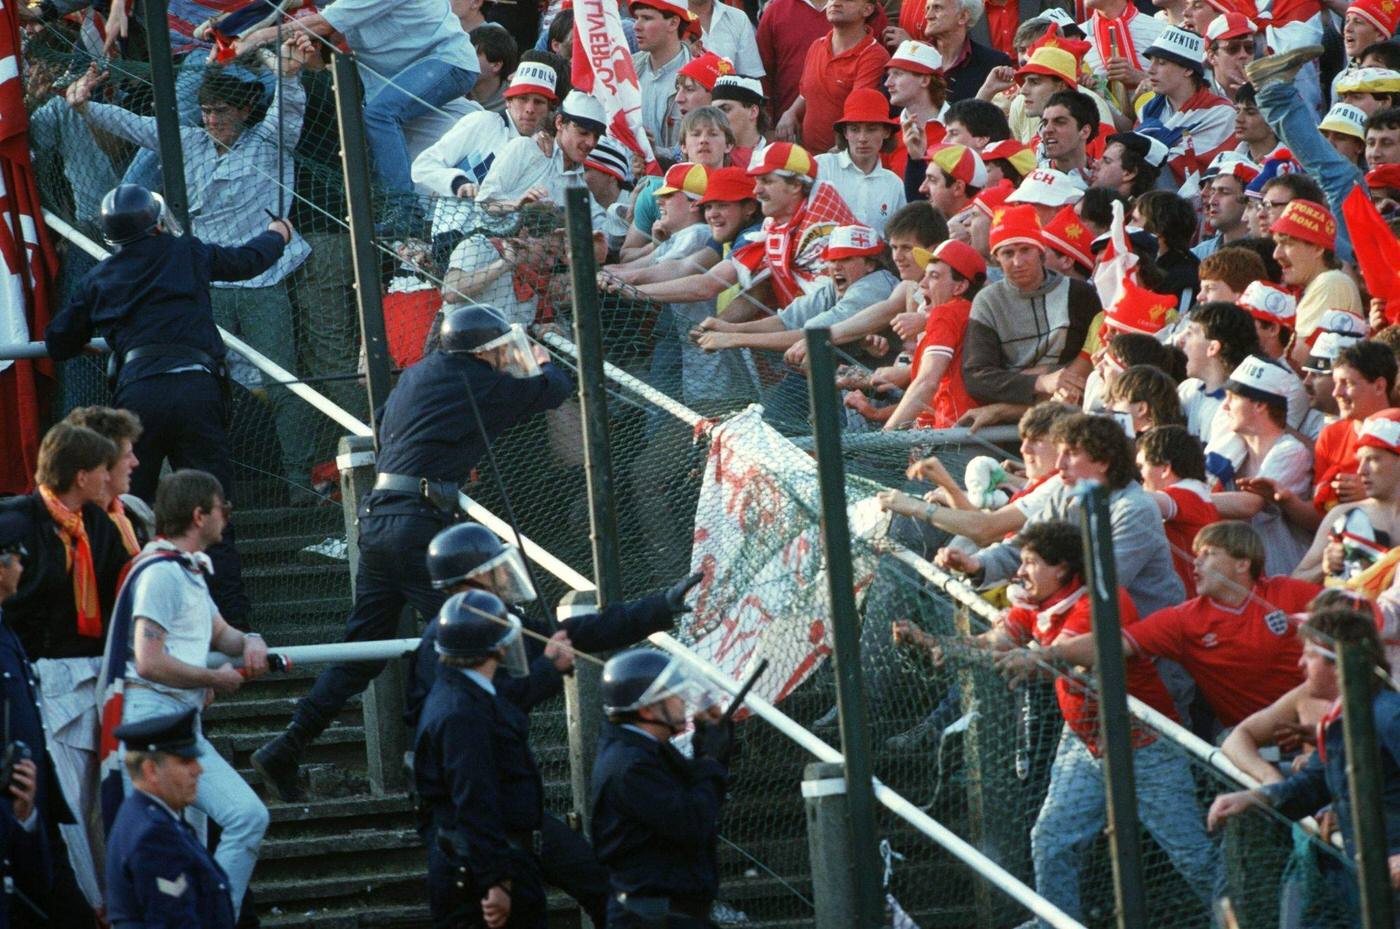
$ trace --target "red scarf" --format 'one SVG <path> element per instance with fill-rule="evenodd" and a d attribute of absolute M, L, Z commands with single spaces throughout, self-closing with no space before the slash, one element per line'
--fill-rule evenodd
<path fill-rule="evenodd" d="M 1134 69 L 1144 70 L 1136 51 L 1129 26 L 1130 21 L 1140 14 L 1134 5 L 1130 2 L 1121 16 L 1111 19 L 1096 11 L 1092 18 L 1093 41 L 1105 65 L 1112 57 L 1124 57 Z M 1117 56 L 1112 52 L 1116 46 Z"/>
<path fill-rule="evenodd" d="M 140 546 L 130 518 L 125 511 L 124 505 L 119 496 L 114 496 L 107 509 L 107 514 L 118 529 L 124 546 L 129 555 L 134 556 L 140 552 Z"/>
<path fill-rule="evenodd" d="M 102 636 L 102 622 L 93 557 L 81 511 L 75 512 L 67 508 L 48 487 L 40 485 L 40 493 L 65 545 L 66 565 L 72 576 L 74 600 L 77 614 L 77 630 L 80 636 L 98 638 Z"/>

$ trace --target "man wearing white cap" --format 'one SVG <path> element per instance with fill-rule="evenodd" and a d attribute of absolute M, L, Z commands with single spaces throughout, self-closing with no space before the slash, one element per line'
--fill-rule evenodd
<path fill-rule="evenodd" d="M 583 182 L 583 163 L 606 129 L 607 118 L 600 102 L 592 96 L 575 90 L 568 94 L 554 120 L 554 136 L 551 153 L 546 154 L 535 138 L 515 138 L 500 151 L 477 191 L 477 201 L 483 204 L 498 204 L 500 209 L 509 210 L 531 202 L 546 201 L 562 206 L 565 200 L 565 190 L 570 182 Z M 594 230 L 602 230 L 605 218 L 602 208 L 590 198 Z"/>
<path fill-rule="evenodd" d="M 1205 45 L 1201 37 L 1181 28 L 1168 27 L 1143 54 L 1149 59 L 1148 82 L 1153 94 L 1138 107 L 1139 129 L 1158 127 L 1176 132 L 1180 139 L 1172 148 L 1170 163 L 1178 181 L 1182 181 L 1190 170 L 1187 148 L 1197 161 L 1207 163 L 1220 152 L 1234 146 L 1235 109 L 1229 102 L 1211 92 L 1204 79 Z"/>
<path fill-rule="evenodd" d="M 1260 33 L 1259 27 L 1251 20 L 1237 12 L 1221 14 L 1211 21 L 1204 36 L 1207 44 L 1207 61 L 1210 66 L 1213 89 L 1228 100 L 1233 98 L 1241 86 L 1247 82 L 1243 67 L 1254 58 L 1256 36 Z"/>
<path fill-rule="evenodd" d="M 1227 489 L 1212 496 L 1222 518 L 1248 520 L 1264 542 L 1266 574 L 1290 574 L 1297 567 L 1310 542 L 1310 533 L 1289 523 L 1272 494 L 1282 491 L 1298 495 L 1310 494 L 1312 487 L 1313 450 L 1287 431 L 1287 413 L 1290 372 L 1283 365 L 1253 354 L 1236 367 L 1225 384 L 1225 400 L 1220 409 L 1229 433 L 1210 442 L 1207 447 L 1207 468 Z"/>
<path fill-rule="evenodd" d="M 946 109 L 946 82 L 942 75 L 942 58 L 931 45 L 907 39 L 898 45 L 886 66 L 885 89 L 892 105 L 901 108 L 900 123 L 902 127 L 917 127 L 914 138 L 926 138 L 922 131 L 929 122 L 937 120 Z M 923 158 L 925 150 L 909 151 L 910 158 Z"/>
<path fill-rule="evenodd" d="M 533 136 L 543 123 L 557 97 L 558 74 L 548 64 L 531 61 L 519 65 L 505 94 L 505 113 L 481 111 L 466 115 L 437 142 L 419 154 L 412 164 L 412 176 L 415 183 L 429 188 L 439 199 L 434 207 L 432 231 L 434 238 L 469 227 L 473 211 L 470 205 L 498 154 L 514 139 Z"/>
<path fill-rule="evenodd" d="M 1041 225 L 1048 225 L 1063 207 L 1077 203 L 1083 197 L 1083 191 L 1064 173 L 1053 168 L 1043 167 L 1036 169 L 1024 179 L 1019 187 L 1007 197 L 1007 203 L 1028 204 L 1034 208 Z"/>

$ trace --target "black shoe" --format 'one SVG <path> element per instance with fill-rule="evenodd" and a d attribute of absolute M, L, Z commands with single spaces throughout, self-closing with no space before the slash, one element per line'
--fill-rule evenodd
<path fill-rule="evenodd" d="M 299 782 L 299 751 L 291 745 L 288 734 L 284 733 L 254 752 L 250 760 L 253 770 L 258 773 L 269 790 L 280 802 L 293 803 L 305 800 L 306 795 Z"/>

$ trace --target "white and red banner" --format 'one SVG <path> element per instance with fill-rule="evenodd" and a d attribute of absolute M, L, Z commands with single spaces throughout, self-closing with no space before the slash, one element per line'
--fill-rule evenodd
<path fill-rule="evenodd" d="M 771 664 L 753 692 L 776 704 L 793 691 L 832 654 L 831 615 L 819 518 L 819 493 L 815 461 L 763 421 L 760 407 L 751 407 L 714 429 L 696 512 L 691 570 L 704 573 L 695 606 L 678 635 L 697 654 L 740 681 L 765 657 Z M 881 536 L 888 518 L 872 495 L 848 506 L 856 595 L 861 598 L 874 576 L 877 559 L 873 546 L 859 542 Z"/>
<path fill-rule="evenodd" d="M 574 89 L 591 94 L 601 103 L 609 119 L 608 134 L 643 158 L 648 174 L 661 174 L 660 169 L 642 123 L 640 83 L 622 27 L 617 0 L 575 0 L 571 83 Z"/>

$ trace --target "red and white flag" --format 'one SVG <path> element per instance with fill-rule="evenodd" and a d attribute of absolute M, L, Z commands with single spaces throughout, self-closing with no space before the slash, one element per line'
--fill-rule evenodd
<path fill-rule="evenodd" d="M 49 316 L 50 287 L 59 263 L 42 221 L 42 212 L 29 153 L 28 124 L 20 62 L 20 40 L 17 0 L 0 0 L 0 221 L 0 259 L 0 340 L 10 343 L 41 337 Z M 30 489 L 37 455 L 40 408 L 37 377 L 52 375 L 49 361 L 0 363 L 0 434 L 7 435 L 12 451 L 0 464 L 0 492 L 22 493 Z"/>
<path fill-rule="evenodd" d="M 661 171 L 642 123 L 640 83 L 622 27 L 616 0 L 575 0 L 571 83 L 574 89 L 591 94 L 600 101 L 609 119 L 608 134 L 644 159 L 647 173 L 659 175 Z"/>

